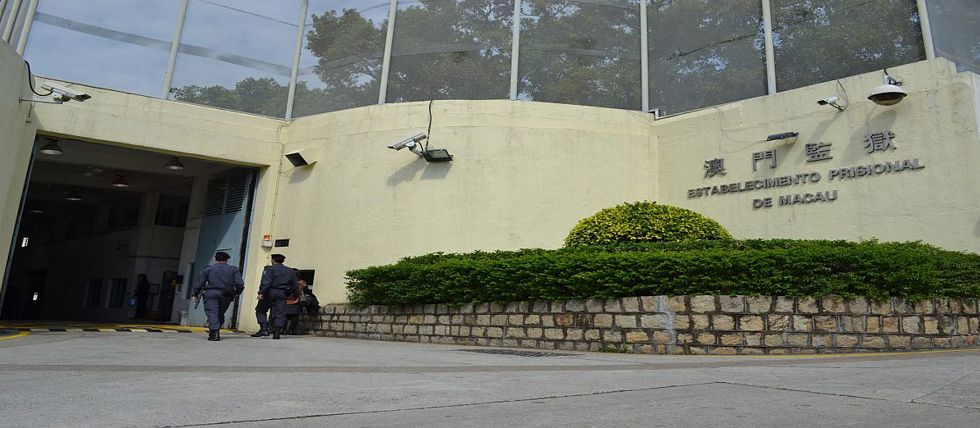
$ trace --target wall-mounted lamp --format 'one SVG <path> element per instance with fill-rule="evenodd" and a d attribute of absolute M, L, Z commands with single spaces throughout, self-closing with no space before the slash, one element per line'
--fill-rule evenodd
<path fill-rule="evenodd" d="M 791 132 L 786 132 L 774 134 L 769 135 L 765 141 L 782 141 L 791 144 L 795 142 L 799 134 L 798 132 L 790 131 Z"/>
<path fill-rule="evenodd" d="M 868 99 L 879 105 L 888 106 L 894 105 L 902 101 L 908 94 L 900 86 L 903 80 L 894 78 L 887 73 L 887 69 L 884 70 L 883 84 L 874 88 L 868 97 Z"/>
<path fill-rule="evenodd" d="M 122 188 L 126 188 L 130 187 L 130 185 L 124 174 L 120 172 L 117 172 L 117 177 L 111 184 L 112 187 Z"/>
<path fill-rule="evenodd" d="M 178 157 L 173 157 L 165 163 L 163 167 L 169 170 L 183 170 L 184 166 Z"/>
<path fill-rule="evenodd" d="M 449 162 L 453 160 L 453 156 L 445 149 L 429 149 L 421 151 L 421 156 L 428 162 Z"/>
<path fill-rule="evenodd" d="M 307 166 L 316 163 L 318 158 L 318 150 L 314 148 L 306 148 L 299 150 L 284 154 L 286 157 L 294 167 Z"/>
<path fill-rule="evenodd" d="M 63 154 L 63 150 L 60 146 L 55 139 L 50 138 L 46 138 L 47 143 L 39 149 L 40 153 L 48 155 L 59 155 Z"/>

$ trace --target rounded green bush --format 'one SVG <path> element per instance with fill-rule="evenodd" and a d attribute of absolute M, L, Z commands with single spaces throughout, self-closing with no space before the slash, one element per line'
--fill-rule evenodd
<path fill-rule="evenodd" d="M 693 211 L 649 201 L 639 201 L 623 204 L 602 210 L 590 217 L 583 219 L 576 225 L 565 239 L 565 247 L 572 247 L 601 245 L 625 242 L 671 242 L 695 240 L 730 239 L 731 235 L 717 222 Z"/>

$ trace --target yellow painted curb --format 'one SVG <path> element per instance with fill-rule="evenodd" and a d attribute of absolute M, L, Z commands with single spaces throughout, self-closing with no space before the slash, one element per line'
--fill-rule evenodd
<path fill-rule="evenodd" d="M 30 334 L 30 332 L 26 332 L 22 331 L 13 335 L 0 337 L 0 341 L 5 340 L 13 339 L 26 336 Z"/>

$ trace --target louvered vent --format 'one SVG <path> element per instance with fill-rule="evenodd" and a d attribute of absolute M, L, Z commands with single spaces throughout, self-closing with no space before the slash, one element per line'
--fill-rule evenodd
<path fill-rule="evenodd" d="M 246 192 L 248 187 L 248 173 L 245 171 L 240 171 L 226 176 L 210 179 L 208 183 L 205 216 L 212 216 L 237 212 L 242 210 L 246 196 Z"/>
<path fill-rule="evenodd" d="M 248 177 L 246 172 L 239 172 L 227 177 L 227 192 L 224 213 L 231 213 L 241 211 L 243 208 L 243 204 L 245 199 L 248 181 L 247 180 Z"/>
<path fill-rule="evenodd" d="M 205 216 L 213 216 L 222 214 L 223 210 L 227 184 L 227 177 L 220 177 L 218 178 L 214 178 L 208 181 L 206 200 Z"/>

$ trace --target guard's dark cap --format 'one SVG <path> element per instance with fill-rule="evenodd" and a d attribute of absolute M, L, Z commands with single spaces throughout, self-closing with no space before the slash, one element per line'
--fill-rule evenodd
<path fill-rule="evenodd" d="M 281 254 L 272 254 L 271 259 L 278 263 L 283 263 L 285 259 L 285 256 Z"/>
<path fill-rule="evenodd" d="M 229 254 L 225 252 L 219 251 L 220 252 L 216 252 L 214 257 L 216 261 L 226 261 L 230 259 L 230 255 Z"/>

